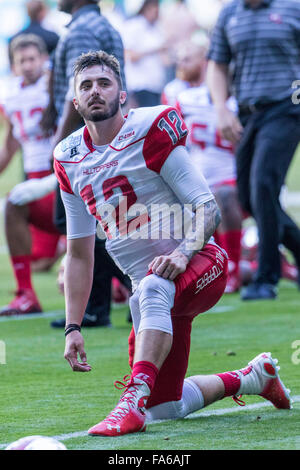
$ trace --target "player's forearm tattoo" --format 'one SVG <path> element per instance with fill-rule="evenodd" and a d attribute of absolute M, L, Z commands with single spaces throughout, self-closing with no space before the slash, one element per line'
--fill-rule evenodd
<path fill-rule="evenodd" d="M 186 256 L 189 260 L 204 247 L 217 228 L 221 220 L 221 215 L 220 210 L 215 200 L 212 200 L 197 208 L 195 212 L 196 223 L 196 227 L 191 227 L 186 234 L 186 236 L 177 249 L 179 251 Z"/>

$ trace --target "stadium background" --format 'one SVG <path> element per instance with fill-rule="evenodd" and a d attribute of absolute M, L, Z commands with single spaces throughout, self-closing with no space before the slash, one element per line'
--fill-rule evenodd
<path fill-rule="evenodd" d="M 269 301 L 247 304 L 240 301 L 238 294 L 224 297 L 212 311 L 196 319 L 192 337 L 192 354 L 188 374 L 206 373 L 240 367 L 262 350 L 271 351 L 279 360 L 282 367 L 282 378 L 291 389 L 295 401 L 293 411 L 287 412 L 275 410 L 257 397 L 246 398 L 248 407 L 241 409 L 230 400 L 222 401 L 186 420 L 179 420 L 174 423 L 160 423 L 148 426 L 148 432 L 141 435 L 120 437 L 116 440 L 106 441 L 88 438 L 85 431 L 95 420 L 95 416 L 102 418 L 109 412 L 119 393 L 112 386 L 114 380 L 120 378 L 120 371 L 127 370 L 126 344 L 130 327 L 126 321 L 127 307 L 114 307 L 112 314 L 113 329 L 108 330 L 94 329 L 84 332 L 88 356 L 94 371 L 87 375 L 72 374 L 63 358 L 64 338 L 61 332 L 52 330 L 49 326 L 50 319 L 60 318 L 64 307 L 64 301 L 56 286 L 57 266 L 50 272 L 34 275 L 34 283 L 43 302 L 45 314 L 30 319 L 0 319 L 0 340 L 5 342 L 5 361 L 0 362 L 2 405 L 0 409 L 0 450 L 7 443 L 24 436 L 34 434 L 57 436 L 71 449 L 100 449 L 113 450 L 132 449 L 179 450 L 216 449 L 300 449 L 299 419 L 300 415 L 300 357 L 295 346 L 300 339 L 299 320 L 299 293 L 291 282 L 285 281 L 280 282 L 280 295 L 276 303 Z M 4 173 L 0 175 L 0 200 L 1 204 L 0 237 L 0 302 L 2 306 L 10 300 L 13 287 L 13 279 L 6 246 L 3 228 L 3 201 L 9 190 L 22 179 L 21 159 L 19 154 Z M 0 34 L 0 82 L 7 77 L 8 67 L 6 48 L 8 38 L 28 23 L 24 0 L 0 0 L 0 18 L 4 19 Z M 298 150 L 288 175 L 286 201 L 289 210 L 300 224 L 300 154 Z M 62 28 L 69 18 L 62 14 L 57 22 L 56 1 L 48 1 L 51 10 L 50 21 Z M 101 0 L 103 13 L 110 13 L 114 3 L 108 0 Z M 4 131 L 0 122 L 0 142 Z M 123 6 L 121 1 L 115 2 L 118 9 Z"/>

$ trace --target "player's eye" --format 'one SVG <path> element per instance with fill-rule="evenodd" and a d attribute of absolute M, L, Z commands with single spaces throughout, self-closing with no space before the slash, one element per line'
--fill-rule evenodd
<path fill-rule="evenodd" d="M 84 90 L 89 89 L 91 87 L 91 83 L 87 82 L 83 82 L 85 83 L 82 83 L 80 88 Z"/>

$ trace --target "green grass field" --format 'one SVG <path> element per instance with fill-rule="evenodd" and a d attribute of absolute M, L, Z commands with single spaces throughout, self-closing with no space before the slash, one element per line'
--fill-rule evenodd
<path fill-rule="evenodd" d="M 146 433 L 112 438 L 92 438 L 87 435 L 87 429 L 102 419 L 116 405 L 120 392 L 113 387 L 114 380 L 119 380 L 130 371 L 127 364 L 127 342 L 130 326 L 126 321 L 127 307 L 114 308 L 112 312 L 113 329 L 96 328 L 83 330 L 89 362 L 92 366 L 92 372 L 84 374 L 73 373 L 63 357 L 64 343 L 64 332 L 51 329 L 50 321 L 63 315 L 64 301 L 56 286 L 57 265 L 50 273 L 34 274 L 34 283 L 45 312 L 42 316 L 13 319 L 0 319 L 0 339 L 5 343 L 5 351 L 0 352 L 1 401 L 0 412 L 0 449 L 4 448 L 6 444 L 26 435 L 38 434 L 58 437 L 69 449 L 84 450 L 140 450 L 261 449 L 300 450 L 300 351 L 293 349 L 293 343 L 300 340 L 299 316 L 300 312 L 300 294 L 295 285 L 287 281 L 281 281 L 278 300 L 272 301 L 245 303 L 241 302 L 238 295 L 224 296 L 212 311 L 200 316 L 195 320 L 192 335 L 192 345 L 188 375 L 209 374 L 242 367 L 257 354 L 263 351 L 271 351 L 281 366 L 281 378 L 290 389 L 295 402 L 291 411 L 277 410 L 260 397 L 246 397 L 247 406 L 241 409 L 230 399 L 223 400 L 183 420 L 161 422 L 149 424 Z M 0 239 L 0 305 L 5 304 L 11 299 L 14 283 L 3 235 L 3 222 L 1 218 Z M 0 178 L 0 197 L 4 197 L 7 192 L 21 177 L 20 161 L 16 159 L 12 165 Z M 300 191 L 300 153 L 297 154 L 288 178 L 289 188 L 293 191 Z M 297 217 L 300 212 L 298 207 L 292 207 L 291 212 Z"/>

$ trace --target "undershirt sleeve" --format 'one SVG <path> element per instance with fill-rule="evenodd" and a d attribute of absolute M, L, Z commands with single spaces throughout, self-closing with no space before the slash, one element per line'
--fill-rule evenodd
<path fill-rule="evenodd" d="M 61 190 L 61 197 L 64 204 L 66 214 L 67 232 L 67 239 L 72 239 L 83 238 L 88 236 L 95 235 L 96 231 L 96 219 L 92 215 L 87 212 L 85 205 L 81 198 L 74 195 Z"/>
<path fill-rule="evenodd" d="M 161 168 L 160 175 L 176 195 L 182 204 L 191 204 L 194 211 L 196 207 L 214 199 L 214 197 L 199 167 L 194 162 L 184 146 L 178 146 L 171 152 Z"/>

